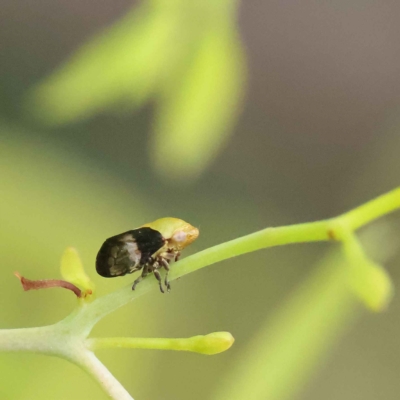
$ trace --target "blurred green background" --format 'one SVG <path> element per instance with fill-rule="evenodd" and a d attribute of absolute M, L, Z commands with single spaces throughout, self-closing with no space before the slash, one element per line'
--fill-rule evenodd
<path fill-rule="evenodd" d="M 0 0 L 0 179 L 1 329 L 52 324 L 70 313 L 76 301 L 67 291 L 53 290 L 23 293 L 13 271 L 32 279 L 58 278 L 60 256 L 67 245 L 77 247 L 100 296 L 134 280 L 131 276 L 108 281 L 95 274 L 94 257 L 105 238 L 167 215 L 181 218 L 200 228 L 200 237 L 184 255 L 266 227 L 316 220 L 337 215 L 399 185 L 400 143 L 398 110 L 400 105 L 399 3 L 391 1 L 369 2 L 242 2 L 227 0 L 196 2 L 154 0 L 135 3 L 123 0 L 97 2 L 70 0 L 25 2 L 13 0 Z M 102 350 L 98 355 L 136 399 L 215 399 L 234 365 L 250 371 L 254 365 L 245 363 L 260 330 L 268 330 L 271 319 L 279 318 L 284 303 L 315 270 L 332 244 L 307 244 L 266 250 L 224 262 L 173 282 L 172 294 L 164 296 L 154 291 L 107 317 L 96 326 L 91 336 L 185 337 L 217 331 L 230 331 L 237 341 L 228 352 L 214 356 L 143 350 Z M 291 360 L 291 343 L 276 328 L 272 343 L 289 349 L 284 365 L 306 366 L 320 331 L 334 347 L 318 353 L 308 380 L 286 379 L 283 385 L 294 392 L 269 399 L 397 399 L 400 390 L 399 301 L 397 296 L 385 314 L 371 314 L 357 308 L 357 319 L 345 316 L 310 326 L 310 342 Z M 22 354 L 0 354 L 0 400 L 107 399 L 95 383 L 76 367 L 60 359 Z M 398 253 L 384 260 L 396 286 L 400 281 Z M 393 235 L 400 237 L 399 216 L 391 216 Z M 289 330 L 295 331 L 304 311 L 300 309 Z M 265 377 L 274 370 L 274 363 L 265 365 Z M 341 331 L 340 341 L 325 331 Z M 260 399 L 248 387 L 248 399 Z"/>

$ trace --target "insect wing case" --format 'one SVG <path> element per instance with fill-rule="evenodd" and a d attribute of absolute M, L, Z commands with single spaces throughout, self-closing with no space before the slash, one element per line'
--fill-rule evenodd
<path fill-rule="evenodd" d="M 115 277 L 120 276 L 140 270 L 149 260 L 151 256 L 164 246 L 165 240 L 159 231 L 153 229 L 148 227 L 142 227 L 109 238 L 103 243 L 97 255 L 96 262 L 96 269 L 98 274 L 104 277 Z"/>

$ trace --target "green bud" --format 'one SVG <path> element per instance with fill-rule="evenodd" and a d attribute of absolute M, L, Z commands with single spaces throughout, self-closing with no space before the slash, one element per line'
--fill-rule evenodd
<path fill-rule="evenodd" d="M 232 335 L 228 332 L 217 332 L 206 335 L 195 336 L 189 339 L 190 343 L 188 350 L 199 353 L 204 354 L 210 355 L 217 354 L 223 352 L 227 350 L 233 345 L 234 339 Z"/>

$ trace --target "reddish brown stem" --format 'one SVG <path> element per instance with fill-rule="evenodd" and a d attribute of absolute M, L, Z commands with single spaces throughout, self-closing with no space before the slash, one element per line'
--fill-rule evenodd
<path fill-rule="evenodd" d="M 24 290 L 25 291 L 43 289 L 55 287 L 59 287 L 67 289 L 73 291 L 78 298 L 84 297 L 82 291 L 77 287 L 71 283 L 66 281 L 53 279 L 41 280 L 30 280 L 22 276 L 17 272 L 13 273 L 20 281 Z"/>

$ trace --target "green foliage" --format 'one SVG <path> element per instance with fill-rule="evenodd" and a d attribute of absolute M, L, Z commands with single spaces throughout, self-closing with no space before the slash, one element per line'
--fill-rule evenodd
<path fill-rule="evenodd" d="M 246 76 L 244 56 L 236 25 L 236 0 L 190 2 L 183 0 L 146 0 L 119 21 L 87 42 L 61 67 L 31 90 L 27 102 L 30 111 L 47 123 L 57 126 L 92 117 L 98 113 L 137 109 L 150 102 L 154 105 L 154 121 L 148 151 L 153 167 L 164 180 L 181 181 L 193 179 L 204 171 L 228 140 L 239 111 Z M 335 341 L 360 313 L 360 304 L 375 312 L 385 310 L 393 295 L 393 285 L 384 268 L 367 257 L 355 234 L 358 228 L 400 207 L 400 190 L 398 189 L 336 218 L 317 222 L 266 229 L 208 249 L 181 260 L 171 272 L 171 279 L 175 279 L 220 261 L 253 251 L 293 243 L 327 241 L 341 249 L 317 265 L 315 271 L 263 325 L 243 353 L 220 374 L 227 372 L 226 378 L 215 391 L 214 398 L 283 400 L 294 397 L 310 377 Z M 66 149 L 56 151 L 44 141 L 40 143 L 33 138 L 16 139 L 22 133 L 12 132 L 0 143 L 2 195 L 0 243 L 4 244 L 2 260 L 8 269 L 16 268 L 33 278 L 42 278 L 41 274 L 52 274 L 60 252 L 71 243 L 79 247 L 88 265 L 108 231 L 121 232 L 153 219 L 155 213 L 164 216 L 165 208 L 157 209 L 133 177 L 131 185 L 86 160 L 82 161 L 74 151 Z M 91 294 L 82 300 L 68 317 L 55 324 L 40 319 L 44 315 L 52 322 L 64 315 L 62 294 L 53 290 L 35 309 L 48 309 L 48 314 L 25 312 L 23 300 L 34 294 L 19 295 L 19 300 L 6 305 L 12 326 L 39 324 L 43 327 L 0 330 L 0 349 L 7 351 L 28 351 L 57 356 L 73 362 L 93 376 L 108 397 L 130 400 L 130 395 L 93 353 L 106 348 L 146 348 L 190 351 L 205 354 L 215 354 L 230 348 L 234 339 L 227 331 L 180 339 L 122 337 L 88 338 L 94 325 L 118 308 L 157 287 L 156 281 L 149 276 L 133 294 L 130 285 L 116 289 L 121 281 L 106 282 L 110 293 L 93 300 Z M 121 314 L 109 324 L 103 324 L 103 331 L 130 329 L 160 328 L 163 324 L 162 304 L 172 305 L 171 297 L 143 302 L 132 314 Z M 88 278 L 76 253 L 70 249 L 65 254 L 61 266 L 63 277 L 89 294 L 94 291 L 94 283 Z M 128 391 L 140 390 L 135 379 L 139 370 L 148 378 L 139 382 L 144 386 L 154 383 L 153 368 L 142 359 L 129 359 L 130 367 L 113 365 L 119 379 L 133 385 Z M 25 398 L 34 391 L 42 397 L 45 387 L 39 383 L 41 375 L 46 383 L 46 365 L 24 374 L 30 393 L 23 392 L 18 380 L 4 396 L 8 398 Z M 213 228 L 229 222 L 237 208 L 224 206 L 217 209 L 211 201 L 204 207 L 212 210 L 212 220 L 221 210 L 229 216 L 215 222 Z M 243 225 L 250 216 L 242 207 L 234 220 L 241 232 L 247 231 Z M 14 359 L 8 358 L 1 373 L 5 380 L 16 379 L 9 367 Z M 89 387 L 86 394 L 79 386 L 79 394 L 86 398 L 100 398 L 101 392 Z M 3 276 L 7 298 L 14 294 L 13 287 Z M 178 331 L 187 325 L 186 320 L 170 324 Z M 179 204 L 179 211 L 197 213 L 190 205 L 184 208 Z M 59 364 L 60 380 L 64 378 L 64 364 Z M 375 241 L 365 240 L 368 248 L 381 239 L 376 236 Z M 214 299 L 201 299 L 207 309 Z M 378 249 L 386 252 L 386 241 Z M 0 126 L 7 134 L 11 129 Z"/>
<path fill-rule="evenodd" d="M 235 26 L 236 4 L 235 0 L 227 0 L 195 2 L 155 0 L 143 3 L 114 25 L 87 43 L 58 70 L 33 89 L 29 97 L 29 107 L 46 122 L 53 124 L 63 124 L 88 117 L 107 108 L 139 107 L 153 97 L 156 101 L 154 132 L 149 152 L 155 168 L 162 176 L 174 180 L 183 180 L 192 178 L 203 171 L 223 146 L 232 130 L 238 111 L 244 79 L 244 59 Z"/>

